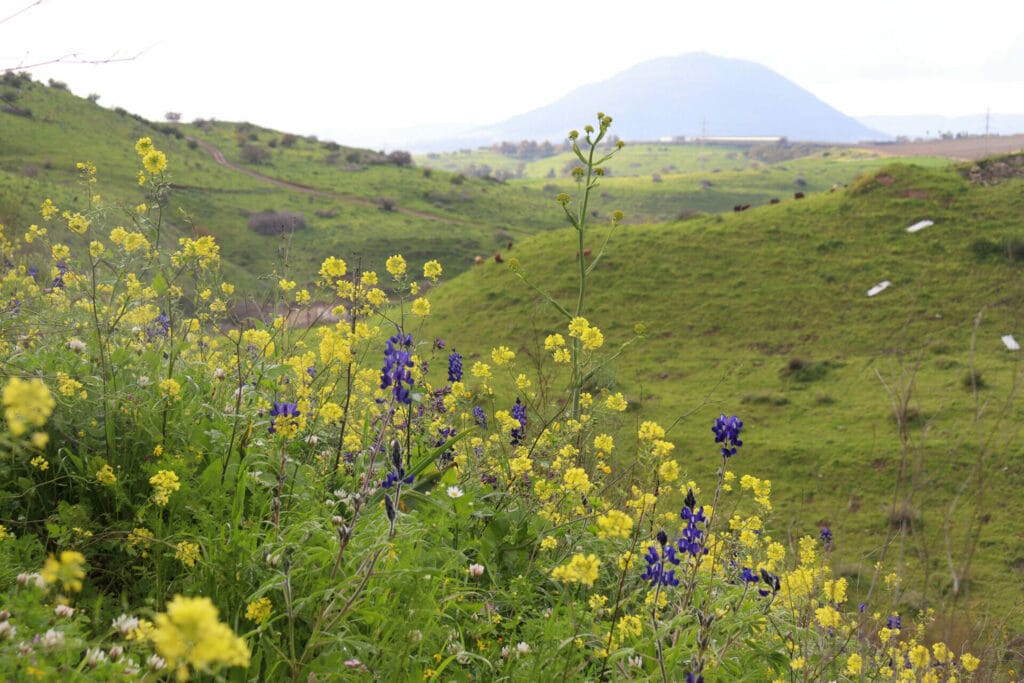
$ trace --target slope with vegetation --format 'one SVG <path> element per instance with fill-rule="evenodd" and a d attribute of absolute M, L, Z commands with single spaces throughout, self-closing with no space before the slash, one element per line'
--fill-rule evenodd
<path fill-rule="evenodd" d="M 768 611 L 790 635 L 772 645 L 715 631 L 736 648 L 713 680 L 731 680 L 755 664 L 757 674 L 858 679 L 861 665 L 884 671 L 886 658 L 916 652 L 915 672 L 927 668 L 916 642 L 947 641 L 960 654 L 985 647 L 988 670 L 1006 670 L 998 658 L 1021 637 L 1023 543 L 1014 526 L 1021 513 L 1019 358 L 999 342 L 1001 334 L 1024 339 L 1020 178 L 972 184 L 970 172 L 820 152 L 771 167 L 715 174 L 712 186 L 688 191 L 722 193 L 708 212 L 742 200 L 754 204 L 803 177 L 808 198 L 680 221 L 642 224 L 646 218 L 675 215 L 683 194 L 645 177 L 601 177 L 583 214 L 592 226 L 583 249 L 559 223 L 554 193 L 582 189 L 571 181 L 496 182 L 411 167 L 406 160 L 238 124 L 157 125 L 21 80 L 2 86 L 23 113 L 0 112 L 0 212 L 10 260 L 2 331 L 6 355 L 5 442 L 18 459 L 4 482 L 4 585 L 39 625 L 54 617 L 38 607 L 82 590 L 86 552 L 91 565 L 80 607 L 105 628 L 128 603 L 156 613 L 174 593 L 213 595 L 230 623 L 247 626 L 245 653 L 226 635 L 216 659 L 179 659 L 180 673 L 245 663 L 264 676 L 351 669 L 354 674 L 440 677 L 446 667 L 470 675 L 538 675 L 546 661 L 563 661 L 567 677 L 682 678 L 710 661 L 703 647 L 685 648 L 712 631 L 689 607 L 733 615 L 713 628 L 755 634 Z M 687 488 L 705 503 L 726 485 L 722 458 L 707 455 L 708 426 L 720 414 L 740 414 L 757 454 L 729 466 L 772 479 L 772 515 L 763 483 L 743 487 L 758 498 L 724 509 L 758 516 L 795 565 L 763 565 L 794 578 L 815 563 L 814 595 L 788 611 L 792 582 L 758 604 L 748 566 L 764 563 L 770 539 L 718 526 L 737 562 L 710 564 L 706 594 L 697 561 L 671 621 L 646 605 L 662 592 L 621 554 L 658 543 L 657 524 L 676 528 Z M 606 430 L 616 444 L 606 472 L 592 446 L 561 426 L 567 379 L 544 342 L 566 324 L 526 281 L 565 301 L 574 298 L 581 259 L 592 266 L 586 315 L 606 340 L 591 372 L 572 386 L 604 399 L 623 393 L 630 411 L 616 416 L 599 405 L 587 430 Z M 290 330 L 283 319 L 237 321 L 209 303 L 222 274 L 246 297 L 274 274 L 268 287 L 295 296 L 316 282 L 328 307 L 344 303 L 342 325 Z M 931 608 L 938 611 L 928 634 L 902 634 L 900 650 L 879 646 L 881 624 Z M 845 620 L 840 643 L 826 606 L 840 603 L 830 572 L 879 613 Z M 540 466 L 565 490 L 542 499 L 544 476 L 523 479 L 512 425 L 529 433 Z M 44 197 L 94 220 L 86 236 L 37 218 Z M 170 188 L 159 170 L 143 172 L 125 139 L 148 138 L 170 158 Z M 664 446 L 651 444 L 649 419 L 666 426 L 681 471 L 674 489 L 663 488 Z M 109 230 L 120 223 L 160 241 L 160 254 L 130 252 Z M 444 380 L 447 350 L 464 352 L 466 394 Z M 847 188 L 825 193 L 831 171 L 864 162 Z M 505 262 L 469 267 L 471 257 L 514 242 Z M 421 298 L 436 256 L 454 276 Z M 399 420 L 381 410 L 414 397 L 425 412 Z M 195 604 L 169 603 L 160 627 L 169 629 L 176 609 L 202 609 L 212 630 L 218 614 Z M 404 302 L 382 310 L 367 269 Z M 69 265 L 41 247 L 60 238 L 76 247 Z M 417 641 L 386 615 L 417 611 Z M 239 173 L 216 163 L 201 142 L 262 177 Z M 48 674 L 87 664 L 69 654 L 53 654 Z M 610 532 L 619 506 L 636 516 L 625 536 Z M 828 530 L 825 568 L 804 546 Z M 26 245 L 19 235 L 37 221 L 54 234 Z M 43 570 L 16 588 L 12 569 L 34 563 Z M 401 335 L 383 344 L 400 320 L 421 344 L 410 350 Z M 596 485 L 565 466 L 573 447 Z M 212 242 L 177 240 L 215 235 L 225 258 L 217 274 Z M 660 492 L 659 518 L 645 512 L 646 490 Z M 494 379 L 469 378 L 476 362 L 493 363 Z M 605 218 L 623 205 L 632 215 L 612 231 Z M 458 405 L 458 423 L 442 424 L 447 395 Z M 413 349 L 431 368 L 404 375 Z M 108 641 L 80 619 L 73 633 Z M 52 437 L 29 437 L 51 414 Z M 103 303 L 131 315 L 108 324 Z M 527 397 L 530 418 L 518 421 L 516 397 Z M 935 224 L 913 235 L 905 227 L 926 218 Z M 30 417 L 16 409 L 22 399 L 39 403 Z M 632 164 L 628 146 L 609 167 Z M 887 279 L 892 286 L 870 298 L 867 289 Z M 685 646 L 665 653 L 660 643 L 678 638 Z M 132 658 L 148 646 L 125 639 Z M 445 466 L 456 451 L 465 470 Z M 500 642 L 527 644 L 503 654 Z M 29 270 L 49 258 L 52 272 Z"/>
<path fill-rule="evenodd" d="M 864 591 L 871 582 L 874 562 L 898 554 L 913 570 L 907 577 L 904 609 L 931 606 L 942 610 L 954 632 L 986 614 L 1010 619 L 1020 633 L 1021 582 L 1005 580 L 1021 572 L 1024 544 L 1013 529 L 1024 510 L 1015 492 L 1024 482 L 1019 460 L 1022 409 L 1017 394 L 1023 379 L 1019 353 L 1009 352 L 999 338 L 1007 333 L 1024 338 L 1024 236 L 1016 219 L 1024 204 L 1020 180 L 989 187 L 973 186 L 955 171 L 894 164 L 862 177 L 848 189 L 781 205 L 678 223 L 621 226 L 610 237 L 609 250 L 591 275 L 600 296 L 592 298 L 592 321 L 601 326 L 611 345 L 629 340 L 637 323 L 645 327 L 644 339 L 595 376 L 595 385 L 622 391 L 648 415 L 686 435 L 718 412 L 742 412 L 750 431 L 770 439 L 761 452 L 777 490 L 789 491 L 778 503 L 774 524 L 794 537 L 828 525 L 836 535 L 836 554 L 842 570 Z M 479 349 L 511 337 L 518 340 L 517 352 L 540 362 L 543 337 L 558 329 L 557 317 L 512 271 L 491 264 L 448 283 L 435 293 L 431 330 L 453 330 L 446 339 L 458 348 Z M 540 235 L 520 245 L 516 254 L 522 273 L 556 295 L 568 295 L 577 258 L 564 231 Z M 694 456 L 686 465 L 693 478 L 711 476 L 717 463 Z M 936 225 L 911 234 L 905 228 L 926 218 Z M 868 289 L 886 279 L 893 286 L 870 298 Z"/>

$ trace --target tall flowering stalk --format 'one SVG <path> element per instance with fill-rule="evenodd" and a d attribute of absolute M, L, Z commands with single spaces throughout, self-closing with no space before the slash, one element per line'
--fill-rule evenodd
<path fill-rule="evenodd" d="M 573 169 L 572 175 L 581 189 L 576 202 L 568 193 L 561 193 L 555 197 L 576 232 L 577 244 L 578 279 L 575 307 L 567 307 L 527 280 L 519 268 L 517 261 L 513 259 L 509 264 L 523 280 L 537 291 L 563 315 L 569 323 L 571 342 L 568 349 L 571 368 L 570 391 L 571 419 L 580 419 L 582 388 L 592 373 L 585 370 L 586 353 L 600 347 L 603 342 L 599 329 L 591 326 L 585 317 L 588 276 L 601 259 L 610 236 L 610 231 L 596 252 L 585 246 L 588 233 L 587 222 L 591 193 L 605 174 L 605 164 L 625 145 L 621 140 L 608 152 L 600 155 L 598 148 L 606 136 L 613 118 L 598 111 L 598 127 L 585 125 L 581 148 L 579 131 L 571 130 L 568 136 L 574 153 L 581 164 Z M 616 226 L 623 217 L 622 211 L 612 211 L 612 226 Z"/>

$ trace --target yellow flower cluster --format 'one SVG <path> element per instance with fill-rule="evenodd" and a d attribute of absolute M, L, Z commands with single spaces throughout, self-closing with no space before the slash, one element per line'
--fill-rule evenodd
<path fill-rule="evenodd" d="M 269 598 L 262 597 L 249 603 L 246 608 L 245 617 L 256 624 L 261 625 L 270 617 L 272 610 L 272 604 Z"/>
<path fill-rule="evenodd" d="M 594 554 L 587 555 L 575 554 L 568 564 L 556 567 L 551 572 L 551 578 L 566 583 L 572 583 L 577 582 L 591 587 L 599 575 L 600 559 Z"/>
<path fill-rule="evenodd" d="M 424 265 L 423 272 L 424 277 L 434 282 L 436 282 L 442 273 L 442 265 L 436 260 L 426 261 Z"/>
<path fill-rule="evenodd" d="M 393 255 L 386 260 L 385 267 L 388 273 L 392 275 L 396 279 L 401 278 L 406 272 L 407 268 L 407 264 L 403 256 L 399 255 Z"/>
<path fill-rule="evenodd" d="M 182 562 L 187 567 L 194 567 L 200 556 L 200 545 L 187 541 L 181 541 L 176 546 L 175 558 Z"/>
<path fill-rule="evenodd" d="M 598 516 L 597 521 L 599 529 L 598 534 L 598 538 L 607 538 L 611 537 L 628 538 L 633 529 L 633 519 L 627 514 L 618 510 L 610 510 L 604 515 Z"/>
<path fill-rule="evenodd" d="M 51 553 L 40 572 L 40 576 L 46 584 L 51 585 L 60 582 L 64 591 L 80 592 L 83 586 L 85 558 L 82 554 L 76 551 L 62 551 L 58 560 Z"/>
<path fill-rule="evenodd" d="M 187 681 L 193 672 L 211 673 L 214 667 L 221 665 L 248 667 L 251 653 L 245 642 L 234 633 L 229 626 L 219 621 L 219 612 L 210 599 L 205 597 L 193 598 L 177 595 L 168 603 L 166 612 L 158 614 L 150 638 L 158 654 L 174 667 L 179 681 Z"/>
<path fill-rule="evenodd" d="M 42 380 L 35 378 L 26 381 L 18 377 L 11 377 L 4 387 L 1 400 L 8 429 L 14 436 L 21 436 L 31 427 L 40 427 L 44 425 L 57 403 Z"/>
<path fill-rule="evenodd" d="M 135 149 L 141 158 L 144 167 L 150 174 L 154 174 L 162 173 L 167 168 L 167 159 L 164 153 L 155 149 L 152 139 L 148 137 L 143 137 L 136 142 Z"/>
<path fill-rule="evenodd" d="M 567 347 L 564 337 L 560 334 L 555 333 L 547 336 L 544 343 L 545 350 L 552 352 L 555 363 L 568 364 L 571 360 L 571 353 Z"/>
<path fill-rule="evenodd" d="M 178 476 L 174 471 L 168 470 L 161 470 L 150 478 L 149 482 L 154 488 L 153 500 L 155 504 L 161 507 L 166 506 L 169 501 L 170 494 L 180 489 L 180 484 Z"/>
<path fill-rule="evenodd" d="M 500 366 L 505 366 L 512 362 L 515 358 L 516 354 L 505 346 L 500 346 L 491 350 L 491 358 L 495 365 Z"/>
<path fill-rule="evenodd" d="M 110 464 L 106 463 L 96 472 L 96 478 L 98 482 L 104 485 L 111 485 L 117 482 L 116 474 Z"/>
<path fill-rule="evenodd" d="M 590 325 L 586 318 L 580 317 L 575 317 L 571 321 L 568 327 L 570 337 L 580 339 L 584 350 L 591 351 L 598 349 L 603 345 L 604 339 L 600 330 L 596 327 Z"/>
<path fill-rule="evenodd" d="M 176 267 L 181 267 L 189 261 L 194 261 L 199 268 L 204 269 L 217 264 L 220 258 L 219 248 L 213 236 L 207 235 L 197 239 L 185 238 L 179 238 L 180 249 L 171 256 L 172 264 Z"/>

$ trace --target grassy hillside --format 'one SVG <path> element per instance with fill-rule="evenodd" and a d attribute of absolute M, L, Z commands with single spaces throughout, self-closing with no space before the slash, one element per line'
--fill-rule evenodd
<path fill-rule="evenodd" d="M 1024 203 L 1020 181 L 991 187 L 973 187 L 953 171 L 892 164 L 863 178 L 847 190 L 745 212 L 665 224 L 621 226 L 612 236 L 609 254 L 592 274 L 589 319 L 604 331 L 610 348 L 629 339 L 637 321 L 647 326 L 646 338 L 623 355 L 598 382 L 625 392 L 646 418 L 677 426 L 672 436 L 694 435 L 719 412 L 741 414 L 749 427 L 750 455 L 772 478 L 778 504 L 773 528 L 794 537 L 828 524 L 836 535 L 840 567 L 865 587 L 886 537 L 914 568 L 908 608 L 951 601 L 945 529 L 949 521 L 951 558 L 965 575 L 956 606 L 961 618 L 984 611 L 1014 620 L 1018 630 L 1024 627 L 1016 608 L 1024 598 L 1020 582 L 1006 580 L 1024 565 L 1024 542 L 1017 527 L 1024 503 L 1015 493 L 1022 484 L 1019 401 L 1006 402 L 1022 379 L 1020 354 L 1006 351 L 999 337 L 1008 333 L 1024 339 L 1024 236 L 1017 221 Z M 565 324 L 508 269 L 489 263 L 441 286 L 433 295 L 434 311 L 428 333 L 442 335 L 457 348 L 483 351 L 510 343 L 525 365 L 544 355 L 539 341 Z M 518 246 L 515 253 L 528 277 L 565 301 L 573 289 L 576 244 L 570 230 L 539 235 Z M 694 478 L 712 475 L 718 463 L 706 450 L 682 441 Z M 901 538 L 890 524 L 894 504 L 913 520 L 914 532 Z M 965 539 L 977 539 L 977 556 L 966 570 Z M 913 235 L 904 229 L 923 218 L 936 224 Z M 894 399 L 907 428 L 903 444 L 894 415 Z M 866 290 L 885 279 L 893 285 L 870 299 Z M 975 505 L 985 521 L 979 530 L 970 526 Z M 978 379 L 979 395 L 971 393 L 971 365 Z"/>
<path fill-rule="evenodd" d="M 549 199 L 538 190 L 470 178 L 453 179 L 451 174 L 383 163 L 376 153 L 296 137 L 293 146 L 266 147 L 271 137 L 281 140 L 285 135 L 246 124 L 215 124 L 198 127 L 151 123 L 121 111 L 112 111 L 65 91 L 9 75 L 0 91 L 22 115 L 0 111 L 0 222 L 17 227 L 37 221 L 40 198 L 50 196 L 61 209 L 87 210 L 75 162 L 89 160 L 99 168 L 99 192 L 129 208 L 147 199 L 141 190 L 132 192 L 139 161 L 132 147 L 138 137 L 149 136 L 169 158 L 168 178 L 173 184 L 169 217 L 179 234 L 191 234 L 194 225 L 219 237 L 230 278 L 252 291 L 260 276 L 282 270 L 282 253 L 288 253 L 288 271 L 300 282 L 312 278 L 325 252 L 377 265 L 397 249 L 412 257 L 447 255 L 449 273 L 467 268 L 477 254 L 491 254 L 501 245 L 550 226 Z M 250 215 L 268 210 L 301 214 L 307 228 L 295 231 L 288 245 L 278 236 L 256 234 L 247 226 Z M 307 186 L 299 189 L 276 185 L 217 164 L 209 151 L 188 139 L 193 136 L 220 145 L 226 158 L 256 172 Z M 272 154 L 258 164 L 241 162 L 241 144 L 260 145 Z M 343 162 L 330 161 L 336 153 Z M 358 161 L 343 161 L 350 154 Z"/>
<path fill-rule="evenodd" d="M 565 154 L 529 163 L 524 175 L 531 180 L 498 182 L 459 173 L 462 167 L 428 160 L 418 169 L 401 158 L 240 123 L 201 121 L 186 125 L 149 122 L 120 109 L 112 111 L 58 87 L 49 87 L 9 73 L 0 84 L 5 109 L 0 115 L 0 222 L 18 227 L 37 221 L 40 197 L 50 197 L 63 209 L 85 211 L 85 199 L 75 164 L 86 159 L 99 167 L 99 192 L 128 208 L 148 200 L 141 189 L 132 190 L 139 162 L 131 147 L 139 137 L 149 136 L 169 157 L 168 180 L 174 184 L 166 217 L 178 235 L 210 232 L 220 239 L 228 277 L 249 291 L 255 291 L 266 276 L 284 271 L 301 283 L 313 278 L 323 253 L 334 253 L 355 262 L 378 264 L 397 250 L 412 258 L 444 258 L 450 275 L 464 271 L 478 255 L 488 257 L 508 243 L 559 225 L 551 197 L 572 187 L 571 180 L 544 178 L 552 167 L 560 174 L 570 158 Z M 737 204 L 763 205 L 772 197 L 789 197 L 793 191 L 820 192 L 849 182 L 859 173 L 886 163 L 881 154 L 798 146 L 745 149 L 737 147 L 638 144 L 616 158 L 602 188 L 610 207 L 625 210 L 629 222 L 663 221 L 703 213 L 727 211 Z M 284 241 L 280 236 L 255 234 L 249 227 L 251 215 L 269 211 L 297 213 L 307 225 Z M 482 150 L 466 154 L 470 164 L 495 163 L 499 155 Z M 218 150 L 233 168 L 218 164 L 210 149 Z"/>

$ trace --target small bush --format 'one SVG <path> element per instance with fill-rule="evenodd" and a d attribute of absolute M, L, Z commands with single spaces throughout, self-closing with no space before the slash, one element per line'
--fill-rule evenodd
<path fill-rule="evenodd" d="M 910 503 L 906 501 L 902 501 L 893 505 L 889 512 L 888 519 L 890 527 L 895 530 L 904 530 L 909 533 L 913 533 L 921 527 L 921 516 L 919 511 Z"/>
<path fill-rule="evenodd" d="M 377 198 L 377 205 L 380 210 L 388 212 L 394 211 L 397 205 L 395 198 L 381 197 Z"/>
<path fill-rule="evenodd" d="M 305 217 L 301 213 L 282 211 L 266 211 L 250 216 L 248 222 L 248 227 L 256 233 L 265 235 L 278 234 L 305 229 L 307 226 Z"/>
<path fill-rule="evenodd" d="M 403 167 L 412 165 L 413 160 L 412 156 L 408 151 L 396 150 L 388 154 L 387 157 L 388 161 L 396 166 Z"/>
<path fill-rule="evenodd" d="M 465 175 L 461 173 L 457 173 L 450 178 L 450 183 L 454 185 L 460 185 L 464 183 L 466 179 Z"/>
<path fill-rule="evenodd" d="M 11 104 L 7 104 L 0 108 L 2 112 L 25 118 L 33 118 L 33 113 L 31 109 L 21 107 Z"/>
<path fill-rule="evenodd" d="M 269 150 L 259 145 L 245 144 L 241 150 L 240 155 L 243 162 L 254 165 L 261 165 L 266 163 L 271 159 L 271 154 Z"/>
<path fill-rule="evenodd" d="M 780 375 L 785 378 L 791 379 L 802 383 L 806 383 L 823 379 L 828 373 L 833 364 L 828 361 L 814 361 L 797 357 L 793 357 L 780 371 Z"/>
<path fill-rule="evenodd" d="M 976 388 L 980 390 L 987 388 L 987 384 L 979 370 L 973 369 L 968 369 L 963 376 L 961 380 L 961 385 L 965 390 L 972 391 Z"/>

